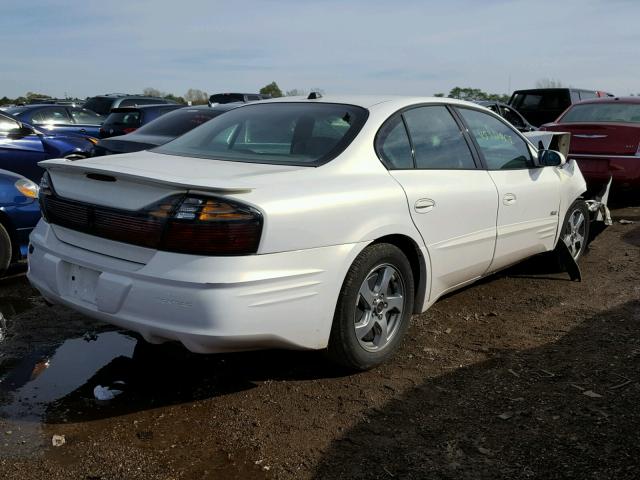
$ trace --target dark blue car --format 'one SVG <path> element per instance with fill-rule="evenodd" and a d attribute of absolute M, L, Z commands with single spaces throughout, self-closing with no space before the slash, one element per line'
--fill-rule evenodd
<path fill-rule="evenodd" d="M 38 191 L 38 186 L 30 180 L 14 173 L 4 170 L 0 170 L 0 273 L 4 272 L 11 264 L 26 258 L 29 241 L 29 235 L 40 218 L 40 207 L 37 199 Z"/>
<path fill-rule="evenodd" d="M 106 118 L 88 109 L 76 106 L 53 104 L 32 104 L 30 105 L 11 107 L 4 109 L 4 112 L 12 115 L 22 122 L 34 126 L 43 132 L 60 133 L 72 133 L 94 137 L 98 138 L 100 127 Z"/>
<path fill-rule="evenodd" d="M 70 133 L 54 133 L 42 131 L 19 121 L 14 117 L 0 113 L 0 168 L 22 175 L 38 183 L 44 171 L 37 163 L 42 160 L 54 158 L 66 158 L 74 160 L 89 157 L 92 147 L 98 141 L 92 138 Z"/>

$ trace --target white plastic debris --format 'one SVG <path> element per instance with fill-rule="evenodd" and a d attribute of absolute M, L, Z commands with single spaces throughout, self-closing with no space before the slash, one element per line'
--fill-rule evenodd
<path fill-rule="evenodd" d="M 122 390 L 112 389 L 108 387 L 104 387 L 98 384 L 93 390 L 94 396 L 97 400 L 103 401 L 107 401 L 112 400 L 118 395 L 122 393 Z"/>
<path fill-rule="evenodd" d="M 64 435 L 58 435 L 56 434 L 52 436 L 52 445 L 55 447 L 59 447 L 65 444 L 66 440 Z"/>

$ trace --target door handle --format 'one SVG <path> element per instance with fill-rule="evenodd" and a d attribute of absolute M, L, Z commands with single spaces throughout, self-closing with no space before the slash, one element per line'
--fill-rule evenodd
<path fill-rule="evenodd" d="M 79 132 L 84 133 L 86 133 L 86 129 L 83 128 L 79 130 Z"/>
<path fill-rule="evenodd" d="M 509 206 L 515 204 L 517 199 L 515 194 L 511 193 L 508 193 L 503 196 L 503 203 L 505 206 Z"/>
<path fill-rule="evenodd" d="M 427 213 L 431 211 L 435 206 L 436 204 L 434 200 L 426 198 L 424 198 L 416 201 L 414 205 L 414 210 L 418 213 Z"/>

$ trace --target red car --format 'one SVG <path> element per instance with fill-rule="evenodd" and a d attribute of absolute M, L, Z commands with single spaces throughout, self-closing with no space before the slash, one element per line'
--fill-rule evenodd
<path fill-rule="evenodd" d="M 633 97 L 623 98 L 615 97 L 583 101 L 572 105 L 554 122 L 543 125 L 539 130 L 571 132 L 570 150 L 568 157 L 576 160 L 589 186 L 598 186 L 606 182 L 611 175 L 613 179 L 612 186 L 624 189 L 640 187 L 640 98 Z"/>

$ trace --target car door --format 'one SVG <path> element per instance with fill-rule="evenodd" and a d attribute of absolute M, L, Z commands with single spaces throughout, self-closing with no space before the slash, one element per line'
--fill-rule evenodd
<path fill-rule="evenodd" d="M 495 271 L 532 255 L 553 249 L 557 230 L 561 183 L 560 177 L 554 167 L 539 167 L 535 165 L 529 144 L 516 130 L 499 117 L 474 109 L 457 107 L 457 110 L 465 123 L 488 171 L 496 186 L 499 194 L 496 249 L 490 271 Z"/>
<path fill-rule="evenodd" d="M 45 159 L 46 155 L 40 136 L 34 133 L 28 135 L 26 131 L 21 132 L 19 122 L 2 115 L 0 115 L 0 169 L 2 169 L 17 173 L 37 182 L 39 181 L 43 171 L 36 163 Z"/>
<path fill-rule="evenodd" d="M 495 243 L 498 197 L 496 188 L 487 171 L 480 167 L 469 146 L 468 139 L 446 105 L 425 105 L 405 110 L 390 118 L 381 129 L 377 139 L 377 150 L 392 175 L 404 189 L 413 221 L 422 236 L 429 254 L 432 281 L 430 299 L 435 299 L 445 292 L 481 276 L 488 268 L 492 259 Z"/>
<path fill-rule="evenodd" d="M 104 117 L 88 109 L 77 107 L 68 107 L 68 111 L 73 121 L 72 132 L 80 134 L 95 137 L 99 137 L 99 130 L 104 120 Z"/>

